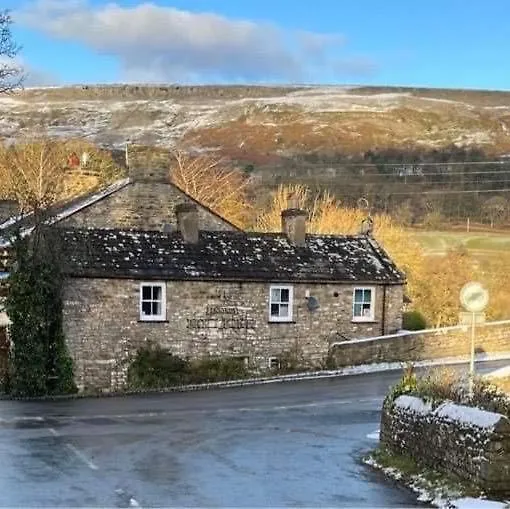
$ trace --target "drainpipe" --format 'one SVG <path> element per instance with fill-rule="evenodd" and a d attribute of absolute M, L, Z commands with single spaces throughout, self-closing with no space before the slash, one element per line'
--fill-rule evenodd
<path fill-rule="evenodd" d="M 381 329 L 381 335 L 383 336 L 385 335 L 386 315 L 386 292 L 387 286 L 385 283 L 383 287 L 382 310 Z"/>

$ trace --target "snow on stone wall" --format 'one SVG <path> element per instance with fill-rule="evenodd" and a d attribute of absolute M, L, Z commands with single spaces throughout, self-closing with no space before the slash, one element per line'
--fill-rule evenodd
<path fill-rule="evenodd" d="M 480 487 L 488 492 L 510 494 L 510 420 L 505 416 L 479 409 L 446 402 L 435 407 L 419 398 L 408 396 L 399 396 L 390 407 L 383 409 L 381 423 L 381 443 L 394 452 L 409 455 L 419 463 L 447 473 L 451 473 Z"/>

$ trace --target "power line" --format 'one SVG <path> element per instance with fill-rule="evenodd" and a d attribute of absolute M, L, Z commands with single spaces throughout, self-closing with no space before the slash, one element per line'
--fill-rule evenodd
<path fill-rule="evenodd" d="M 339 173 L 336 177 L 354 176 L 365 177 L 363 176 L 382 178 L 408 178 L 417 177 L 421 178 L 425 177 L 438 175 L 446 177 L 450 175 L 463 175 L 492 174 L 497 175 L 510 173 L 510 164 L 508 169 L 494 170 L 465 171 L 457 172 L 451 172 L 447 171 L 443 172 L 437 172 L 411 173 L 407 174 L 393 173 L 375 173 L 370 172 L 365 175 L 360 173 L 354 174 L 347 174 Z M 318 177 L 326 177 L 331 178 L 332 176 L 326 172 L 315 175 Z M 281 174 L 277 175 L 281 177 Z"/>
<path fill-rule="evenodd" d="M 332 165 L 356 167 L 379 166 L 385 167 L 389 166 L 393 167 L 402 166 L 411 166 L 415 167 L 428 166 L 448 166 L 471 165 L 487 165 L 492 164 L 499 165 L 510 164 L 510 160 L 496 160 L 494 161 L 463 161 L 441 162 L 413 162 L 407 161 L 399 162 L 381 163 L 369 161 L 359 163 L 339 162 L 329 163 L 323 162 L 319 163 L 324 166 Z"/>
<path fill-rule="evenodd" d="M 385 184 L 378 182 L 363 181 L 355 182 L 344 182 L 340 185 L 344 187 L 360 187 L 383 185 L 397 187 L 408 187 L 412 188 L 430 186 L 430 187 L 460 185 L 464 186 L 471 185 L 480 185 L 485 184 L 489 185 L 506 183 L 510 185 L 510 175 L 509 179 L 491 180 L 486 182 L 482 182 L 478 180 L 460 181 L 456 182 L 450 181 L 446 182 L 434 181 L 428 181 L 407 183 L 403 182 L 393 182 Z"/>
<path fill-rule="evenodd" d="M 503 189 L 499 189 L 479 190 L 441 190 L 419 191 L 397 192 L 390 192 L 388 196 L 400 195 L 404 195 L 421 194 L 419 195 L 428 194 L 453 194 L 476 193 L 489 193 L 510 192 L 510 188 Z M 340 196 L 347 196 L 344 194 L 340 194 Z M 354 194 L 350 196 L 355 196 Z"/>

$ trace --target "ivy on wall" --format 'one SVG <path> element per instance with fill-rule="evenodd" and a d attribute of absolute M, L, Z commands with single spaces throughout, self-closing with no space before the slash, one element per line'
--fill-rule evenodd
<path fill-rule="evenodd" d="M 37 396 L 68 393 L 77 391 L 73 381 L 73 364 L 67 350 L 63 329 L 62 302 L 63 277 L 58 252 L 58 243 L 53 231 L 49 228 L 37 227 L 29 237 L 16 236 L 13 244 L 15 264 L 9 278 L 9 288 L 5 304 L 6 311 L 11 321 L 9 330 L 12 343 L 7 390 L 14 396 Z"/>

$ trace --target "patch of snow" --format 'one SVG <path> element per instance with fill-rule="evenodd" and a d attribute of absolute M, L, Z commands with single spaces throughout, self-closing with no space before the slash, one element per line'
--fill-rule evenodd
<path fill-rule="evenodd" d="M 462 497 L 458 490 L 440 484 L 434 485 L 420 474 L 410 476 L 409 482 L 406 482 L 407 486 L 417 494 L 417 501 L 430 504 L 441 509 L 509 509 L 510 505 L 509 502 L 503 502 L 481 498 Z M 362 459 L 365 464 L 381 471 L 387 476 L 398 481 L 403 478 L 402 472 L 395 468 L 388 467 L 384 467 L 377 462 L 372 456 Z"/>
<path fill-rule="evenodd" d="M 426 415 L 432 411 L 432 407 L 430 403 L 424 402 L 421 398 L 405 395 L 397 397 L 394 403 L 395 406 L 413 411 L 414 412 L 421 415 Z"/>
<path fill-rule="evenodd" d="M 452 140 L 453 143 L 461 146 L 477 144 L 488 144 L 493 142 L 493 138 L 488 132 L 482 131 L 474 131 L 472 132 L 466 132 L 459 135 L 456 139 Z"/>
<path fill-rule="evenodd" d="M 453 509 L 503 509 L 509 507 L 508 503 L 478 498 L 472 498 L 468 497 L 466 498 L 462 498 L 456 499 L 449 501 L 449 507 Z"/>
<path fill-rule="evenodd" d="M 451 402 L 447 402 L 440 405 L 434 412 L 436 416 L 440 417 L 463 424 L 476 426 L 480 428 L 490 429 L 501 420 L 502 415 L 497 413 L 487 411 L 474 407 L 462 406 Z"/>
<path fill-rule="evenodd" d="M 510 106 L 504 105 L 500 105 L 496 106 L 488 106 L 482 107 L 485 109 L 502 110 L 510 110 Z"/>
<path fill-rule="evenodd" d="M 379 440 L 380 436 L 380 431 L 379 429 L 371 433 L 367 434 L 366 438 L 373 440 Z"/>
<path fill-rule="evenodd" d="M 510 377 L 510 365 L 498 369 L 491 372 L 485 375 L 486 377 L 491 378 L 499 378 Z"/>
<path fill-rule="evenodd" d="M 423 101 L 428 101 L 438 103 L 442 103 L 456 105 L 460 105 L 465 107 L 472 108 L 472 105 L 461 101 L 452 100 L 450 99 L 438 98 L 430 97 L 418 96 L 414 96 L 415 98 L 420 100 Z"/>

